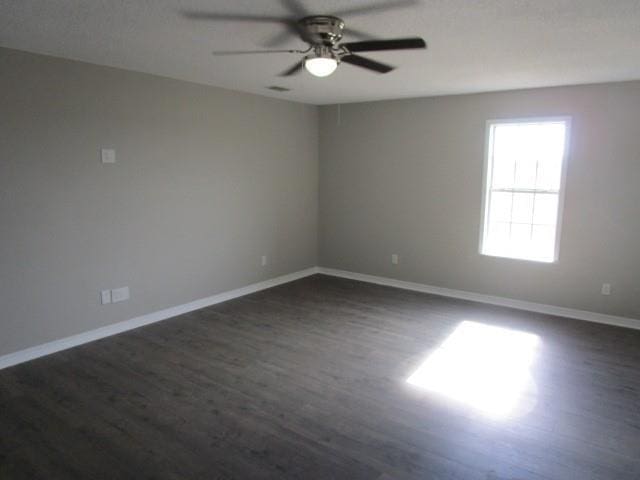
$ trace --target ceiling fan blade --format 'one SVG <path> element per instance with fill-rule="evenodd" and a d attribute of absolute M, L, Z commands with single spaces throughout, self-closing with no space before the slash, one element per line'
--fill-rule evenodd
<path fill-rule="evenodd" d="M 291 14 L 291 18 L 287 21 L 285 23 L 287 31 L 276 34 L 264 43 L 264 45 L 272 47 L 284 44 L 292 36 L 301 38 L 306 42 L 306 31 L 302 28 L 298 22 L 298 19 L 308 16 L 309 14 L 305 7 L 297 0 L 280 0 L 281 5 Z"/>
<path fill-rule="evenodd" d="M 280 0 L 280 2 L 291 14 L 297 18 L 301 18 L 310 15 L 306 9 L 303 4 L 302 4 L 297 0 Z"/>
<path fill-rule="evenodd" d="M 392 50 L 415 49 L 422 49 L 427 48 L 426 42 L 422 38 L 416 37 L 408 38 L 385 40 L 376 40 L 357 42 L 350 42 L 340 44 L 346 48 L 351 52 L 362 52 L 375 51 Z"/>
<path fill-rule="evenodd" d="M 244 55 L 245 54 L 261 54 L 284 53 L 304 53 L 304 51 L 294 50 L 226 50 L 224 51 L 213 51 L 212 54 L 216 56 Z"/>
<path fill-rule="evenodd" d="M 288 69 L 279 74 L 279 76 L 289 76 L 294 75 L 298 73 L 302 70 L 303 66 L 303 61 L 299 61 L 301 62 L 298 62 Z"/>
<path fill-rule="evenodd" d="M 181 12 L 183 17 L 194 20 L 219 21 L 241 21 L 248 22 L 271 23 L 287 23 L 291 21 L 286 18 L 267 16 L 240 14 L 234 14 L 216 13 L 204 11 L 192 10 L 182 10 Z"/>
<path fill-rule="evenodd" d="M 297 25 L 291 24 L 287 24 L 285 29 L 280 32 L 273 35 L 268 39 L 262 43 L 265 46 L 270 47 L 274 47 L 282 45 L 288 42 L 292 38 L 300 38 L 300 34 Z"/>
<path fill-rule="evenodd" d="M 396 68 L 361 56 L 351 54 L 341 57 L 341 61 L 347 63 L 370 70 L 380 73 L 388 73 Z"/>
<path fill-rule="evenodd" d="M 377 13 L 395 9 L 414 6 L 419 4 L 420 0 L 398 0 L 394 1 L 390 1 L 344 9 L 333 13 L 333 15 L 340 17 L 345 16 L 352 16 L 373 13 Z"/>
<path fill-rule="evenodd" d="M 377 38 L 372 35 L 362 31 L 348 27 L 343 28 L 343 33 L 345 36 L 357 38 L 363 40 L 373 40 Z"/>

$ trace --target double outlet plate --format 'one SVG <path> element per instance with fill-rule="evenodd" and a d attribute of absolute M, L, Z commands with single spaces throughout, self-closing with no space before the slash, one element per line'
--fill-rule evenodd
<path fill-rule="evenodd" d="M 103 305 L 113 303 L 117 303 L 125 301 L 130 298 L 130 294 L 129 287 L 122 287 L 114 289 L 101 291 L 101 302 Z"/>

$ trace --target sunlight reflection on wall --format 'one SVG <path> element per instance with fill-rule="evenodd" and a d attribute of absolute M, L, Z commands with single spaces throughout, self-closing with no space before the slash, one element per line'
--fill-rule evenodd
<path fill-rule="evenodd" d="M 515 416 L 530 408 L 532 399 L 535 400 L 535 385 L 530 372 L 530 367 L 535 359 L 540 342 L 539 337 L 533 334 L 464 320 L 445 341 L 406 381 L 411 384 L 432 392 L 438 393 L 467 405 L 493 418 L 507 418 Z"/>

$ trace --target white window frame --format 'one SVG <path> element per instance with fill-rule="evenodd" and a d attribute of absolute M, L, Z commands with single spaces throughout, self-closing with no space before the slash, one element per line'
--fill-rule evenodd
<path fill-rule="evenodd" d="M 550 116 L 548 117 L 536 117 L 493 119 L 486 121 L 484 165 L 483 170 L 483 183 L 481 209 L 481 222 L 479 248 L 480 255 L 491 257 L 539 263 L 558 263 L 560 246 L 561 228 L 563 221 L 566 175 L 570 153 L 572 116 Z M 545 122 L 565 122 L 565 139 L 561 170 L 560 185 L 558 195 L 558 208 L 556 220 L 556 232 L 553 259 L 549 261 L 489 253 L 484 253 L 484 244 L 488 228 L 489 219 L 488 210 L 491 189 L 490 184 L 492 177 L 492 164 L 491 159 L 493 140 L 493 125 L 510 124 L 544 123 Z"/>

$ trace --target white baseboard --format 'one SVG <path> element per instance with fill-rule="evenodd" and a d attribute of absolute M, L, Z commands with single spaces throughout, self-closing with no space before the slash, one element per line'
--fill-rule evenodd
<path fill-rule="evenodd" d="M 150 324 L 239 297 L 289 282 L 318 273 L 318 267 L 312 267 L 307 269 L 288 274 L 256 283 L 250 285 L 158 311 L 68 337 L 46 343 L 12 353 L 0 356 L 0 369 L 8 367 L 63 350 Z"/>
<path fill-rule="evenodd" d="M 0 369 L 5 368 L 63 350 L 150 324 L 219 303 L 319 273 L 327 275 L 432 294 L 546 314 L 640 330 L 640 320 L 580 310 L 457 290 L 388 278 L 323 267 L 312 267 L 307 269 L 281 276 L 215 295 L 147 314 L 124 321 L 11 353 L 0 357 Z"/>
<path fill-rule="evenodd" d="M 558 316 L 598 323 L 636 329 L 640 329 L 640 320 L 569 308 L 512 299 L 446 288 L 382 277 L 323 267 L 319 267 L 317 272 L 323 274 L 409 290 L 489 304 L 503 306 L 522 310 Z"/>

